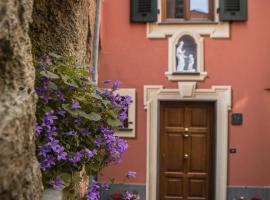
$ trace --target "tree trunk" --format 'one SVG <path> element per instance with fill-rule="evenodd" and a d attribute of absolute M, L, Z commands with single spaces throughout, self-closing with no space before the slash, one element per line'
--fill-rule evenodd
<path fill-rule="evenodd" d="M 91 37 L 90 32 L 91 34 L 89 15 L 90 10 L 89 8 L 90 4 L 90 0 L 34 0 L 33 18 L 33 22 L 31 26 L 31 34 L 30 34 L 34 47 L 37 52 L 41 54 L 45 54 L 51 52 L 61 55 L 66 56 L 74 56 L 78 62 L 83 63 L 87 62 L 89 65 L 89 57 L 92 55 L 89 55 L 89 40 Z"/>
<path fill-rule="evenodd" d="M 32 0 L 1 0 L 0 5 L 0 200 L 37 200 L 41 199 L 42 187 L 39 165 L 35 157 L 34 133 L 35 121 L 35 108 L 36 98 L 34 90 L 34 85 L 35 71 L 32 64 L 31 43 L 28 34 L 28 24 L 31 19 L 32 9 Z"/>
<path fill-rule="evenodd" d="M 30 36 L 33 44 L 34 50 L 37 56 L 42 56 L 51 52 L 64 56 L 73 56 L 80 64 L 90 64 L 91 61 L 94 31 L 94 27 L 96 10 L 96 0 L 34 0 L 33 15 L 33 22 L 30 29 Z M 76 191 L 82 195 L 84 195 L 89 182 L 84 173 L 83 176 L 83 181 L 77 186 Z"/>

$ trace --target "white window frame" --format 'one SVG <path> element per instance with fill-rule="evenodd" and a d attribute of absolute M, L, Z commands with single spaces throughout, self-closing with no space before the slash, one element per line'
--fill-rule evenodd
<path fill-rule="evenodd" d="M 189 32 L 196 32 L 201 35 L 207 35 L 211 37 L 212 38 L 229 38 L 230 36 L 230 26 L 229 22 L 221 22 L 219 19 L 219 15 L 217 11 L 219 7 L 219 0 L 215 0 L 214 15 L 214 21 L 209 23 L 210 22 L 204 23 L 203 22 L 197 23 L 188 22 L 182 23 L 174 23 L 162 22 L 162 0 L 158 0 L 158 10 L 160 11 L 158 14 L 158 18 L 157 22 L 149 23 L 147 23 L 147 38 L 153 39 L 158 38 L 165 38 L 174 34 L 178 32 L 188 31 Z"/>

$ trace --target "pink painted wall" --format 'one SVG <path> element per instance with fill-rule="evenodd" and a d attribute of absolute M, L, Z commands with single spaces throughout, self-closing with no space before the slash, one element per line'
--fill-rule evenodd
<path fill-rule="evenodd" d="M 270 0 L 261 0 L 259 1 L 249 1 L 249 19 L 247 23 L 231 23 L 231 39 L 217 39 L 205 38 L 205 67 L 209 77 L 203 82 L 199 84 L 199 88 L 208 88 L 212 85 L 231 85 L 233 89 L 233 112 L 242 112 L 244 116 L 244 122 L 242 126 L 230 126 L 229 139 L 230 147 L 237 147 L 237 154 L 229 154 L 229 185 L 270 186 L 270 180 L 270 92 L 263 90 L 270 86 L 270 14 L 269 10 Z M 132 24 L 129 20 L 129 0 L 104 0 L 102 4 L 101 47 L 99 71 L 100 87 L 102 80 L 110 79 L 114 80 L 118 79 L 122 81 L 122 88 L 136 88 L 137 92 L 137 139 L 128 139 L 129 149 L 125 156 L 122 164 L 107 168 L 104 172 L 103 180 L 111 176 L 121 179 L 129 169 L 137 172 L 137 177 L 133 182 L 140 183 L 145 183 L 146 179 L 146 112 L 143 107 L 143 85 L 164 85 L 168 87 L 177 87 L 176 83 L 172 83 L 167 80 L 164 74 L 167 69 L 168 43 L 166 39 L 150 40 L 146 38 L 146 24 Z"/>

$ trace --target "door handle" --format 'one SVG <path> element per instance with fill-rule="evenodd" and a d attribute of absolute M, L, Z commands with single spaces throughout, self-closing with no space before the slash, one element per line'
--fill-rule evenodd
<path fill-rule="evenodd" d="M 184 154 L 184 158 L 186 161 L 189 157 L 189 155 L 188 154 Z"/>
<path fill-rule="evenodd" d="M 188 138 L 189 136 L 190 135 L 186 133 L 182 136 L 184 136 L 184 138 Z"/>

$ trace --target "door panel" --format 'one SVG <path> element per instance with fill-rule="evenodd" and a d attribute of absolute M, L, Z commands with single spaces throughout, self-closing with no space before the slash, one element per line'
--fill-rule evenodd
<path fill-rule="evenodd" d="M 208 153 L 207 150 L 207 138 L 205 134 L 192 134 L 192 135 L 190 139 L 190 162 L 189 171 L 192 172 L 207 172 Z"/>
<path fill-rule="evenodd" d="M 184 168 L 182 160 L 184 151 L 184 147 L 183 138 L 181 134 L 173 133 L 168 133 L 167 135 L 166 148 L 164 152 L 164 153 L 166 157 L 164 160 L 166 163 L 166 172 L 172 172 L 176 171 L 180 172 L 183 171 Z M 171 152 L 170 151 L 171 148 L 176 149 L 177 147 L 178 151 L 175 151 Z M 168 154 L 165 152 L 170 152 L 170 153 Z"/>
<path fill-rule="evenodd" d="M 213 108 L 213 103 L 184 103 L 162 102 L 160 109 L 160 124 L 159 169 L 159 190 L 158 194 L 160 200 L 167 199 L 174 200 L 178 199 L 187 200 L 210 200 L 211 161 L 211 144 Z"/>

